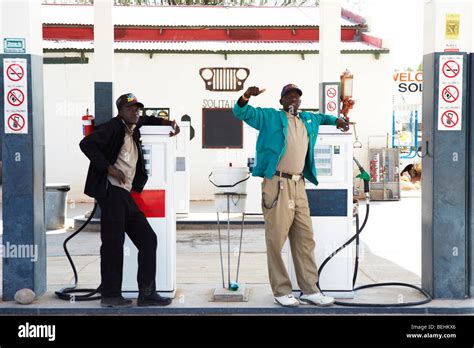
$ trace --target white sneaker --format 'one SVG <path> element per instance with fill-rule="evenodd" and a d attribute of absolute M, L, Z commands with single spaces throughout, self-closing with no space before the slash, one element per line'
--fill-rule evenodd
<path fill-rule="evenodd" d="M 277 297 L 274 297 L 274 303 L 286 307 L 295 307 L 299 305 L 299 301 L 291 294 L 287 295 L 285 295 Z"/>
<path fill-rule="evenodd" d="M 335 303 L 335 299 L 332 297 L 323 295 L 322 293 L 312 293 L 314 294 L 301 295 L 299 299 L 301 304 L 310 304 L 320 306 L 330 306 Z"/>

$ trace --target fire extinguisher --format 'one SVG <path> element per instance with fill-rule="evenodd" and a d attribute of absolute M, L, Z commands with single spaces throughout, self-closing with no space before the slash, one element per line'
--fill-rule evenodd
<path fill-rule="evenodd" d="M 82 122 L 83 132 L 83 136 L 85 137 L 91 134 L 94 128 L 94 116 L 90 115 L 89 114 L 88 109 L 86 109 L 86 115 L 82 116 Z"/>

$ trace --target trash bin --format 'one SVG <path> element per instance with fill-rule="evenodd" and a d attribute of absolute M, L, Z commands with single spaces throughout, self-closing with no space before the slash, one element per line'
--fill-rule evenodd
<path fill-rule="evenodd" d="M 64 228 L 65 224 L 66 209 L 67 193 L 70 189 L 70 184 L 46 184 L 45 197 L 45 207 L 46 229 L 51 230 Z"/>

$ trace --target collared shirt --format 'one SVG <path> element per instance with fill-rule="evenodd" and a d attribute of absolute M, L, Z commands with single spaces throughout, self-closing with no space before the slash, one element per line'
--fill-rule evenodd
<path fill-rule="evenodd" d="M 278 171 L 290 174 L 302 174 L 305 164 L 306 156 L 308 149 L 308 132 L 303 122 L 299 116 L 295 116 L 285 111 L 288 121 L 288 131 L 286 141 L 286 150 L 284 154 L 281 158 L 277 166 Z"/>
<path fill-rule="evenodd" d="M 109 175 L 108 174 L 108 179 L 112 185 L 120 187 L 125 189 L 131 192 L 132 185 L 136 170 L 136 166 L 138 158 L 138 150 L 136 145 L 133 139 L 133 130 L 135 129 L 136 125 L 129 127 L 124 122 L 125 126 L 125 131 L 124 142 L 121 148 L 117 159 L 114 164 L 115 168 L 120 170 L 124 173 L 125 177 L 125 183 L 121 183 L 115 178 Z"/>

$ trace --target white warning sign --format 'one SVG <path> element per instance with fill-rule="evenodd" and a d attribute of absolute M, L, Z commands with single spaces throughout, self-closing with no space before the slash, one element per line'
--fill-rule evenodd
<path fill-rule="evenodd" d="M 4 84 L 3 88 L 4 92 L 4 128 L 6 134 L 28 134 L 28 111 L 27 88 L 27 60 L 19 58 L 6 58 L 3 60 L 4 72 Z"/>
<path fill-rule="evenodd" d="M 338 117 L 339 115 L 338 104 L 339 106 L 339 87 L 337 83 L 332 84 L 332 83 L 328 84 L 325 84 L 324 89 L 324 94 L 325 92 L 324 99 L 325 103 L 323 112 L 326 114 L 332 115 Z"/>
<path fill-rule="evenodd" d="M 439 59 L 439 85 L 438 108 L 438 130 L 442 130 L 446 131 L 453 130 L 462 130 L 462 112 L 463 90 L 463 55 L 441 55 Z"/>

